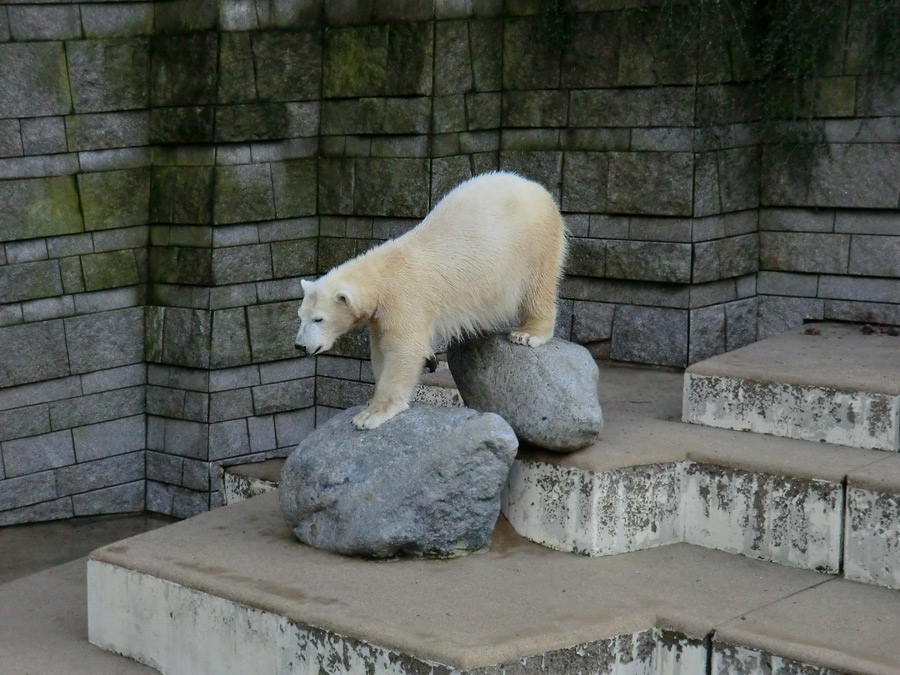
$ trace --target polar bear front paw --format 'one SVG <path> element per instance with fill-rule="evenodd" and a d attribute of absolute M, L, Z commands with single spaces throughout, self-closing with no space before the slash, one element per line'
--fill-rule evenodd
<path fill-rule="evenodd" d="M 514 330 L 509 333 L 509 340 L 513 343 L 533 347 L 537 347 L 546 343 L 550 340 L 550 336 L 540 336 L 521 330 Z"/>
<path fill-rule="evenodd" d="M 390 406 L 377 404 L 373 405 L 371 404 L 352 418 L 352 424 L 359 430 L 374 429 L 408 408 L 408 404 Z"/>

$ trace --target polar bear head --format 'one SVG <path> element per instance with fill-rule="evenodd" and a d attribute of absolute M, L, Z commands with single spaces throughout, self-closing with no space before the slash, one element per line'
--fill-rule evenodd
<path fill-rule="evenodd" d="M 298 311 L 300 325 L 295 341 L 295 347 L 299 350 L 304 348 L 309 355 L 319 354 L 331 349 L 335 341 L 358 322 L 358 317 L 354 309 L 354 290 L 346 284 L 338 284 L 328 275 L 316 281 L 301 280 L 304 296 Z"/>

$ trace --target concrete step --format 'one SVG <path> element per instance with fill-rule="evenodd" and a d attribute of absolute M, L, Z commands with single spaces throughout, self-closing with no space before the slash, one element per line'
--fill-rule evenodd
<path fill-rule="evenodd" d="M 717 673 L 845 673 L 900 674 L 900 652 L 896 648 L 900 611 L 898 592 L 684 544 L 601 558 L 568 555 L 540 547 L 516 535 L 502 518 L 488 551 L 455 560 L 408 560 L 375 563 L 333 555 L 297 543 L 280 516 L 276 494 L 266 494 L 94 551 L 88 566 L 88 630 L 91 643 L 148 664 L 166 675 L 310 672 L 324 673 L 465 674 L 608 672 L 623 675 L 705 673 L 711 661 Z"/>
<path fill-rule="evenodd" d="M 566 456 L 522 447 L 512 468 L 502 510 L 518 533 L 550 548 L 593 556 L 614 555 L 682 542 L 900 589 L 900 455 L 686 424 L 672 419 L 680 388 L 678 373 L 603 367 L 600 386 L 606 424 L 601 441 L 587 449 Z"/>
<path fill-rule="evenodd" d="M 692 365 L 684 375 L 683 420 L 691 423 L 854 447 L 899 452 L 900 448 L 900 337 L 848 324 L 816 323 Z"/>
<path fill-rule="evenodd" d="M 568 456 L 522 447 L 513 466 L 503 501 L 503 512 L 519 534 L 550 548 L 592 556 L 607 556 L 683 542 L 786 565 L 820 571 L 891 588 L 900 588 L 900 455 L 679 423 L 681 373 L 647 369 L 603 366 L 599 388 L 607 423 L 600 443 Z M 283 459 L 225 469 L 226 503 L 276 489 Z"/>

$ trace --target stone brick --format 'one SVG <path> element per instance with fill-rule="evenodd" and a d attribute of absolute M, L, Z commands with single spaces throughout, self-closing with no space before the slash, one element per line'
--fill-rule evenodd
<path fill-rule="evenodd" d="M 0 441 L 5 441 L 16 438 L 30 437 L 51 432 L 48 409 L 45 404 L 41 404 L 0 412 Z"/>
<path fill-rule="evenodd" d="M 214 370 L 210 372 L 209 390 L 213 392 L 230 390 L 255 385 L 260 383 L 258 367 L 254 365 L 234 368 Z"/>
<path fill-rule="evenodd" d="M 95 40 L 81 40 L 67 43 L 67 55 L 74 108 L 77 113 L 145 108 L 149 100 L 149 84 L 148 80 L 149 52 L 147 39 L 141 37 Z"/>
<path fill-rule="evenodd" d="M 386 72 L 389 34 L 387 26 L 364 26 L 329 30 L 325 33 L 323 67 L 323 93 L 326 98 L 341 97 L 369 96 L 383 94 Z"/>
<path fill-rule="evenodd" d="M 256 220 L 266 220 L 275 218 L 275 209 L 269 164 L 216 167 L 215 176 L 214 223 L 232 223 Z"/>
<path fill-rule="evenodd" d="M 209 491 L 211 479 L 210 474 L 211 465 L 207 462 L 198 460 L 186 459 L 184 461 L 181 482 L 181 486 L 196 490 Z"/>
<path fill-rule="evenodd" d="M 157 144 L 202 144 L 214 142 L 215 118 L 216 109 L 212 106 L 192 106 L 157 108 L 151 108 L 148 126 L 148 135 L 150 143 Z"/>
<path fill-rule="evenodd" d="M 624 50 L 625 44 L 620 44 L 620 26 L 622 15 L 611 12 L 582 14 L 573 24 L 571 39 L 565 46 L 562 58 L 562 86 L 571 89 L 615 86 L 619 81 L 620 55 Z M 646 47 L 645 40 L 640 43 Z"/>
<path fill-rule="evenodd" d="M 0 120 L 0 157 L 19 156 L 23 154 L 23 148 L 19 120 L 13 119 Z"/>
<path fill-rule="evenodd" d="M 725 351 L 731 351 L 756 341 L 757 337 L 757 320 L 758 302 L 757 297 L 753 297 L 725 304 L 726 318 L 726 346 Z"/>
<path fill-rule="evenodd" d="M 151 386 L 146 387 L 146 408 L 148 414 L 183 419 L 183 415 L 185 396 L 186 392 L 184 390 L 165 387 Z"/>
<path fill-rule="evenodd" d="M 548 152 L 503 151 L 500 158 L 501 169 L 518 173 L 539 183 L 549 191 L 558 200 L 562 181 L 562 166 L 563 152 Z"/>
<path fill-rule="evenodd" d="M 131 285 L 139 283 L 139 278 L 134 253 L 130 249 L 82 256 L 82 265 L 86 290 L 90 291 Z"/>
<path fill-rule="evenodd" d="M 795 209 L 782 209 L 764 208 L 760 210 L 759 224 L 760 230 L 811 232 L 830 232 L 835 229 L 835 214 L 827 210 Z"/>
<path fill-rule="evenodd" d="M 79 376 L 65 377 L 16 386 L 11 386 L 0 388 L 0 410 L 5 410 L 49 402 L 64 398 L 78 396 L 82 393 Z"/>
<path fill-rule="evenodd" d="M 253 416 L 253 402 L 250 388 L 244 388 L 218 392 L 210 394 L 210 422 L 216 422 Z"/>
<path fill-rule="evenodd" d="M 631 149 L 638 151 L 692 151 L 694 147 L 694 130 L 689 127 L 661 127 L 659 128 L 636 128 L 632 130 Z"/>
<path fill-rule="evenodd" d="M 285 361 L 260 364 L 260 383 L 266 384 L 311 377 L 315 374 L 316 364 L 317 358 L 304 357 L 302 358 L 293 358 Z"/>
<path fill-rule="evenodd" d="M 78 176 L 78 182 L 86 229 L 91 230 L 104 229 L 147 224 L 149 217 L 150 182 L 150 170 L 146 168 L 91 173 L 83 173 Z"/>
<path fill-rule="evenodd" d="M 762 295 L 774 295 L 808 297 L 815 297 L 817 293 L 818 281 L 818 276 L 814 274 L 802 274 L 762 270 L 758 274 L 757 285 L 758 293 Z"/>
<path fill-rule="evenodd" d="M 589 220 L 589 236 L 597 238 L 602 238 L 625 239 L 629 238 L 629 218 L 620 216 L 616 216 L 591 214 Z"/>
<path fill-rule="evenodd" d="M 822 320 L 824 312 L 824 301 L 820 299 L 765 296 L 760 296 L 758 308 L 758 320 L 757 339 L 762 340 L 801 326 L 805 319 Z"/>
<path fill-rule="evenodd" d="M 692 210 L 693 165 L 691 153 L 609 153 L 608 212 L 641 213 L 661 215 L 690 215 Z"/>
<path fill-rule="evenodd" d="M 562 210 L 572 212 L 596 212 L 605 210 L 608 168 L 608 160 L 605 153 L 588 153 L 568 152 L 565 156 L 563 173 Z"/>
<path fill-rule="evenodd" d="M 435 93 L 439 95 L 468 92 L 474 88 L 474 84 L 468 22 L 462 21 L 444 22 L 436 24 L 435 43 L 436 50 L 440 57 L 435 64 Z"/>
<path fill-rule="evenodd" d="M 211 315 L 209 311 L 172 307 L 166 307 L 165 312 L 163 332 L 162 362 L 194 368 L 208 368 L 210 352 Z"/>
<path fill-rule="evenodd" d="M 825 300 L 824 319 L 829 320 L 849 321 L 860 323 L 869 323 L 895 325 L 900 325 L 900 304 L 886 303 L 879 303 L 860 301 Z"/>
<path fill-rule="evenodd" d="M 57 498 L 55 479 L 52 471 L 47 471 L 15 478 L 8 478 L 0 482 L 0 512 L 4 512 L 10 509 L 14 509 Z"/>
<path fill-rule="evenodd" d="M 144 479 L 144 454 L 140 452 L 133 452 L 63 467 L 56 471 L 57 481 L 57 488 L 60 496 L 66 496 Z"/>
<path fill-rule="evenodd" d="M 65 126 L 62 117 L 42 117 L 38 118 L 24 119 L 20 121 L 21 127 L 22 142 L 25 154 L 30 155 L 57 153 L 65 152 L 67 148 Z"/>
<path fill-rule="evenodd" d="M 241 246 L 213 249 L 212 254 L 212 265 L 214 282 L 218 284 L 227 284 L 271 278 L 272 274 L 272 264 L 269 244 L 256 244 L 254 245 Z"/>
<path fill-rule="evenodd" d="M 146 383 L 146 370 L 142 359 L 140 362 L 130 365 L 83 374 L 81 378 L 83 394 L 95 393 L 139 385 Z"/>
<path fill-rule="evenodd" d="M 422 217 L 426 215 L 429 205 L 429 161 L 422 159 L 404 159 L 381 158 L 377 159 L 356 159 L 356 189 L 354 195 L 354 212 L 359 215 L 374 215 L 408 217 Z"/>
<path fill-rule="evenodd" d="M 149 252 L 149 281 L 176 284 L 209 284 L 213 282 L 212 267 L 212 253 L 210 249 L 187 247 L 150 247 Z"/>
<path fill-rule="evenodd" d="M 69 151 L 88 150 L 98 150 L 106 148 L 119 148 L 145 145 L 149 143 L 149 111 L 120 112 L 74 115 L 66 118 L 66 126 Z"/>
<path fill-rule="evenodd" d="M 315 159 L 299 159 L 294 161 L 280 162 L 271 165 L 272 182 L 274 190 L 275 213 L 279 219 L 302 216 L 316 215 L 317 181 L 317 163 Z"/>
<path fill-rule="evenodd" d="M 0 118 L 31 117 L 66 114 L 72 111 L 63 42 L 0 43 Z"/>
<path fill-rule="evenodd" d="M 599 14 L 607 17 L 607 33 L 618 28 L 620 32 L 618 44 L 611 38 L 619 53 L 611 58 L 618 66 L 618 84 L 628 86 L 649 86 L 654 85 L 693 84 L 697 77 L 696 33 L 687 33 L 673 29 L 673 25 L 688 25 L 697 19 L 691 8 L 679 6 L 628 12 L 624 18 L 616 14 Z"/>
<path fill-rule="evenodd" d="M 60 297 L 45 298 L 28 302 L 22 304 L 22 315 L 23 319 L 26 323 L 70 316 L 75 313 L 74 303 L 71 296 L 62 296 Z"/>
<path fill-rule="evenodd" d="M 250 348 L 244 308 L 240 308 L 218 310 L 213 312 L 212 335 L 210 357 L 210 366 L 215 368 L 226 366 L 236 366 L 250 362 Z"/>
<path fill-rule="evenodd" d="M 70 176 L 53 177 L 3 181 L 3 189 L 0 193 L 0 239 L 7 241 L 73 233 L 83 231 L 83 224 L 74 177 Z"/>
<path fill-rule="evenodd" d="M 256 82 L 254 70 L 253 55 L 249 33 L 242 33 L 222 32 L 220 36 L 219 53 L 219 69 L 218 102 L 223 103 L 233 103 L 250 102 L 256 100 Z"/>
<path fill-rule="evenodd" d="M 204 460 L 208 458 L 209 424 L 173 419 L 165 419 L 164 443 L 166 452 L 184 457 Z"/>
<path fill-rule="evenodd" d="M 52 427 L 56 429 L 85 425 L 141 414 L 144 408 L 144 387 L 140 386 L 50 402 L 50 415 Z"/>
<path fill-rule="evenodd" d="M 182 472 L 184 458 L 168 454 L 150 451 L 146 452 L 146 478 L 149 480 L 156 480 L 172 484 L 176 484 L 180 483 Z"/>
<path fill-rule="evenodd" d="M 69 318 L 65 320 L 66 335 L 72 372 L 76 373 L 93 371 L 125 365 L 142 361 L 144 357 L 143 343 L 144 327 L 142 307 L 127 309 Z"/>
<path fill-rule="evenodd" d="M 322 45 L 320 32 L 283 32 L 268 31 L 253 34 L 252 45 L 258 95 L 261 100 L 284 101 L 292 101 L 318 98 L 321 84 Z"/>
<path fill-rule="evenodd" d="M 600 277 L 605 276 L 606 268 L 606 262 L 605 257 L 606 243 L 603 239 L 573 238 L 570 242 L 570 246 L 565 268 L 566 273 L 570 275 Z"/>
<path fill-rule="evenodd" d="M 219 142 L 236 142 L 261 141 L 285 138 L 288 134 L 288 109 L 285 103 L 246 103 L 237 105 L 219 106 L 215 112 L 215 140 Z"/>
<path fill-rule="evenodd" d="M 218 35 L 214 32 L 179 35 L 158 35 L 153 38 L 151 69 L 151 104 L 155 106 L 179 106 L 208 104 L 216 101 Z M 191 63 L 190 69 L 183 66 L 187 63 Z"/>
<path fill-rule="evenodd" d="M 9 25 L 13 39 L 20 42 L 42 40 L 65 40 L 81 37 L 81 22 L 78 6 L 58 5 L 46 6 L 10 6 L 9 11 Z"/>
<path fill-rule="evenodd" d="M 569 125 L 576 127 L 681 127 L 694 125 L 694 93 L 691 87 L 655 87 L 651 88 L 635 88 L 574 90 L 570 92 Z"/>
<path fill-rule="evenodd" d="M 272 243 L 272 252 L 273 271 L 275 277 L 289 277 L 314 275 L 316 271 L 316 240 L 302 240 Z"/>
<path fill-rule="evenodd" d="M 75 458 L 70 430 L 66 430 L 16 440 L 6 441 L 0 444 L 7 478 L 11 478 L 74 464 Z"/>
<path fill-rule="evenodd" d="M 878 303 L 896 303 L 900 295 L 900 279 L 878 278 L 868 278 L 821 275 L 819 281 L 818 297 L 823 298 L 864 301 Z"/>
<path fill-rule="evenodd" d="M 153 167 L 151 193 L 151 208 L 150 215 L 151 221 L 179 224 L 211 224 L 212 218 L 214 172 L 212 167 Z"/>
<path fill-rule="evenodd" d="M 209 425 L 209 460 L 225 459 L 250 453 L 250 449 L 247 423 L 245 419 L 234 420 L 216 423 Z"/>
<path fill-rule="evenodd" d="M 504 29 L 503 50 L 503 83 L 505 88 L 530 90 L 539 89 L 554 89 L 560 85 L 560 61 L 562 50 L 562 42 L 553 32 L 553 24 L 541 17 L 521 17 L 506 20 Z"/>
<path fill-rule="evenodd" d="M 879 236 L 853 235 L 850 250 L 849 273 L 854 275 L 869 276 L 900 277 L 900 236 Z"/>
<path fill-rule="evenodd" d="M 612 339 L 612 359 L 642 363 L 683 367 L 687 364 L 688 352 L 688 311 L 684 310 L 624 305 L 616 308 Z"/>
<path fill-rule="evenodd" d="M 84 33 L 87 38 L 115 37 L 135 35 L 147 35 L 151 33 L 153 25 L 153 4 L 144 2 L 140 3 L 126 3 L 86 4 L 80 7 Z"/>
<path fill-rule="evenodd" d="M 255 306 L 247 308 L 250 338 L 253 360 L 257 362 L 290 358 L 295 356 L 294 341 L 298 327 L 297 311 L 298 303 L 294 301 L 289 301 Z"/>
<path fill-rule="evenodd" d="M 145 509 L 145 480 L 139 480 L 133 482 L 97 490 L 82 494 L 73 495 L 72 499 L 73 513 L 77 517 L 106 514 L 141 512 Z"/>
<path fill-rule="evenodd" d="M 44 522 L 65 519 L 73 517 L 72 500 L 67 497 L 36 504 L 29 506 L 7 510 L 0 512 L 0 526 L 15 525 L 33 522 Z M 24 480 L 29 477 L 25 478 L 15 480 Z"/>
<path fill-rule="evenodd" d="M 318 193 L 318 210 L 320 214 L 345 214 L 353 212 L 353 190 L 355 183 L 355 161 L 351 159 L 323 158 L 318 161 L 318 174 L 319 178 Z"/>
<path fill-rule="evenodd" d="M 721 202 L 721 206 L 724 211 L 732 211 L 757 207 L 759 203 L 759 190 L 760 158 L 758 149 L 754 147 L 718 151 L 718 162 L 719 190 Z"/>
<path fill-rule="evenodd" d="M 759 264 L 759 241 L 756 233 L 734 237 L 728 237 L 706 242 L 701 242 L 694 244 L 692 271 L 692 283 L 702 283 L 715 280 L 740 276 L 758 271 Z"/>
<path fill-rule="evenodd" d="M 295 380 L 258 386 L 253 388 L 254 410 L 257 416 L 314 406 L 314 378 L 307 378 L 299 380 Z"/>
<path fill-rule="evenodd" d="M 657 242 L 645 242 L 613 240 L 606 243 L 606 276 L 615 278 L 678 283 L 689 283 L 691 279 L 691 244 Z"/>
<path fill-rule="evenodd" d="M 75 442 L 75 456 L 78 462 L 88 462 L 106 457 L 140 451 L 146 449 L 145 434 L 145 422 L 143 414 L 72 429 L 72 436 Z"/>
<path fill-rule="evenodd" d="M 274 416 L 276 439 L 278 448 L 292 448 L 298 444 L 313 430 L 315 423 L 315 408 L 307 408 L 302 410 L 279 413 Z"/>
<path fill-rule="evenodd" d="M 62 321 L 56 320 L 31 324 L 7 327 L 0 329 L 0 342 L 4 347 L 0 352 L 0 386 L 7 387 L 69 375 L 69 367 Z"/>
<path fill-rule="evenodd" d="M 472 170 L 469 158 L 465 156 L 449 157 L 432 159 L 431 182 L 431 203 L 435 204 L 452 189 L 462 182 L 472 177 Z"/>
<path fill-rule="evenodd" d="M 275 431 L 274 416 L 253 417 L 247 418 L 251 452 L 261 452 L 275 449 L 277 446 Z"/>
<path fill-rule="evenodd" d="M 795 272 L 832 273 L 847 273 L 850 248 L 850 235 L 818 233 L 794 233 L 760 232 L 760 269 Z"/>
<path fill-rule="evenodd" d="M 547 90 L 545 91 L 509 91 L 503 92 L 502 105 L 502 122 L 505 127 L 562 127 L 566 126 L 568 115 L 568 92 L 559 90 Z"/>
<path fill-rule="evenodd" d="M 0 303 L 33 299 L 61 294 L 62 288 L 58 265 L 55 260 L 42 261 L 0 266 Z"/>
<path fill-rule="evenodd" d="M 611 339 L 612 330 L 615 305 L 606 303 L 575 301 L 573 309 L 573 319 L 571 335 L 572 340 L 581 344 Z"/>
<path fill-rule="evenodd" d="M 724 305 L 713 305 L 713 306 L 690 310 L 689 318 L 689 348 L 688 363 L 694 363 L 724 352 L 726 348 L 726 313 Z"/>

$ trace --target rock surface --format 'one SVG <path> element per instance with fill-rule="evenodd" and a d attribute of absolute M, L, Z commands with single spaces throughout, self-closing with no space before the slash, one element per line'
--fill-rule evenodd
<path fill-rule="evenodd" d="M 279 492 L 282 512 L 299 541 L 333 552 L 379 558 L 407 555 L 450 556 L 483 548 L 488 542 L 500 511 L 500 494 L 519 445 L 511 427 L 497 415 L 479 413 L 470 409 L 416 405 L 374 430 L 360 432 L 349 423 L 361 406 L 342 411 L 308 436 L 288 458 L 282 470 Z"/>
<path fill-rule="evenodd" d="M 510 343 L 505 335 L 490 335 L 452 345 L 448 353 L 448 360 L 452 374 L 466 405 L 477 410 L 498 413 L 511 425 L 520 439 L 550 451 L 567 452 L 583 448 L 595 441 L 603 427 L 603 417 L 597 394 L 599 371 L 589 352 L 581 346 L 556 338 L 536 349 Z"/>

